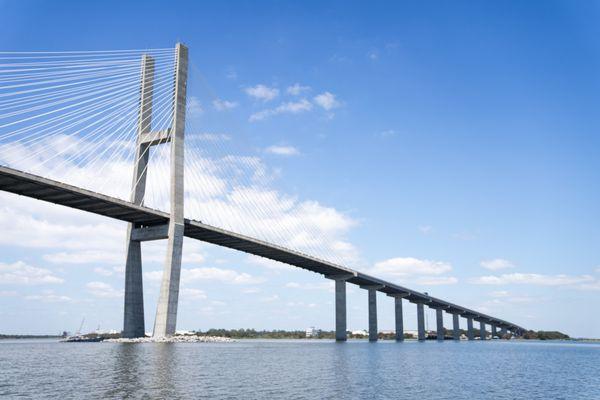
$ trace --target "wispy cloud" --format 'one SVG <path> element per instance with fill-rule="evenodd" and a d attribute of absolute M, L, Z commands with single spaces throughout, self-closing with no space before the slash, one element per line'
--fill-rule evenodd
<path fill-rule="evenodd" d="M 6 264 L 0 263 L 0 284 L 27 285 L 54 284 L 59 284 L 64 282 L 64 280 L 56 276 L 50 271 L 46 269 L 34 267 L 24 263 L 24 262 L 19 261 L 11 264 Z"/>
<path fill-rule="evenodd" d="M 297 114 L 309 111 L 314 107 L 307 99 L 302 99 L 297 101 L 283 103 L 275 108 L 263 110 L 255 113 L 250 116 L 249 121 L 253 122 L 263 120 L 269 117 L 281 114 Z"/>
<path fill-rule="evenodd" d="M 544 286 L 566 286 L 589 283 L 595 281 L 593 277 L 589 275 L 572 276 L 563 274 L 553 275 L 548 275 L 532 273 L 510 273 L 512 274 L 493 275 L 477 277 L 470 280 L 470 283 L 485 285 L 497 285 L 520 284 L 524 284 Z"/>
<path fill-rule="evenodd" d="M 265 152 L 272 154 L 283 156 L 292 156 L 300 154 L 299 150 L 296 148 L 292 146 L 271 145 L 273 146 L 266 147 Z"/>
<path fill-rule="evenodd" d="M 229 101 L 220 99 L 216 99 L 214 100 L 213 101 L 213 107 L 218 111 L 223 111 L 230 110 L 237 107 L 238 103 L 233 101 Z"/>
<path fill-rule="evenodd" d="M 279 94 L 279 89 L 266 86 L 267 85 L 259 84 L 255 86 L 244 88 L 246 94 L 255 99 L 265 102 L 270 101 L 276 98 Z"/>
<path fill-rule="evenodd" d="M 204 111 L 200 101 L 197 97 L 193 96 L 190 96 L 187 102 L 187 113 L 190 118 L 195 118 L 201 115 Z"/>
<path fill-rule="evenodd" d="M 237 79 L 238 75 L 236 70 L 234 67 L 230 66 L 226 68 L 225 73 L 225 77 L 228 79 L 233 80 Z"/>
<path fill-rule="evenodd" d="M 97 281 L 86 283 L 86 287 L 91 295 L 101 298 L 109 298 L 114 299 L 123 297 L 123 292 L 114 288 L 110 285 L 106 283 Z"/>
<path fill-rule="evenodd" d="M 301 94 L 310 90 L 311 88 L 308 86 L 303 86 L 298 83 L 293 84 L 295 85 L 289 86 L 286 90 L 286 92 L 290 95 L 297 96 Z"/>
<path fill-rule="evenodd" d="M 377 272 L 383 274 L 394 276 L 403 277 L 423 275 L 440 275 L 451 271 L 453 267 L 449 263 L 438 261 L 425 260 L 409 257 L 396 257 L 376 263 L 372 269 L 372 272 Z"/>
<path fill-rule="evenodd" d="M 377 276 L 386 277 L 393 280 L 410 281 L 417 284 L 424 285 L 443 285 L 454 284 L 458 282 L 457 278 L 450 276 L 441 276 L 452 271 L 452 267 L 450 263 L 439 261 L 435 261 L 410 257 L 396 257 L 376 263 L 368 272 Z"/>
<path fill-rule="evenodd" d="M 426 235 L 430 234 L 433 230 L 432 226 L 428 225 L 423 225 L 418 227 L 419 231 L 423 234 Z"/>
<path fill-rule="evenodd" d="M 326 91 L 326 92 L 320 94 L 314 97 L 313 100 L 316 104 L 325 110 L 329 111 L 340 106 L 340 104 L 335 95 L 331 93 Z"/>
<path fill-rule="evenodd" d="M 510 261 L 505 259 L 497 258 L 495 259 L 485 260 L 481 261 L 480 265 L 484 268 L 490 270 L 494 271 L 498 270 L 515 268 L 514 267 L 516 266 Z"/>
<path fill-rule="evenodd" d="M 330 292 L 334 292 L 335 282 L 331 280 L 327 280 L 322 282 L 316 283 L 307 283 L 289 282 L 284 285 L 285 288 L 297 289 L 306 290 L 324 290 Z"/>
<path fill-rule="evenodd" d="M 444 277 L 434 277 L 420 278 L 416 280 L 416 283 L 422 285 L 434 286 L 441 285 L 450 285 L 458 283 L 458 278 L 451 276 L 448 276 Z"/>
<path fill-rule="evenodd" d="M 378 136 L 382 138 L 388 138 L 393 137 L 397 135 L 397 132 L 393 129 L 386 129 L 388 130 L 381 131 Z"/>
<path fill-rule="evenodd" d="M 53 294 L 55 293 L 43 293 L 45 294 L 31 295 L 24 296 L 24 300 L 37 301 L 47 303 L 70 302 L 74 300 L 68 296 Z"/>

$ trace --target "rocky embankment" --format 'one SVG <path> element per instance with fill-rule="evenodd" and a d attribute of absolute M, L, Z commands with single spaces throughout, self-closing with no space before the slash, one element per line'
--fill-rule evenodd
<path fill-rule="evenodd" d="M 182 336 L 176 336 L 161 338 L 146 337 L 144 338 L 130 338 L 132 339 L 125 338 L 107 339 L 103 342 L 116 343 L 224 343 L 235 342 L 235 340 L 226 337 L 210 336 L 180 335 Z"/>

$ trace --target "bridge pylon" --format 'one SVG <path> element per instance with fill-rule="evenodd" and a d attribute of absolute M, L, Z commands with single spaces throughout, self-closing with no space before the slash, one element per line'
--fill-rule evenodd
<path fill-rule="evenodd" d="M 135 205 L 142 205 L 145 193 L 150 147 L 163 144 L 170 144 L 170 215 L 169 222 L 163 225 L 147 226 L 130 223 L 127 230 L 126 245 L 124 316 L 123 337 L 130 338 L 145 336 L 142 269 L 141 241 L 168 239 L 167 250 L 153 333 L 153 337 L 166 337 L 175 333 L 176 324 L 184 229 L 184 147 L 188 54 L 187 47 L 179 43 L 176 47 L 173 99 L 173 118 L 170 128 L 155 132 L 151 132 L 152 110 L 152 99 L 154 83 L 154 60 L 145 54 L 142 58 L 142 64 L 139 111 L 138 116 L 138 131 L 131 200 Z"/>

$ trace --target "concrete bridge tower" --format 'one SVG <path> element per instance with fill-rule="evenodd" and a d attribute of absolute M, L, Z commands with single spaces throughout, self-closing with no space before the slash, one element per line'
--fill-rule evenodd
<path fill-rule="evenodd" d="M 145 193 L 147 169 L 149 160 L 150 146 L 170 144 L 170 218 L 168 224 L 156 226 L 142 226 L 130 223 L 127 230 L 126 245 L 124 316 L 123 338 L 143 337 L 145 332 L 142 271 L 141 241 L 168 239 L 167 250 L 154 327 L 153 336 L 158 337 L 168 336 L 175 333 L 176 325 L 184 227 L 184 142 L 188 55 L 188 48 L 181 44 L 176 45 L 173 97 L 173 119 L 170 129 L 155 132 L 151 132 L 152 110 L 152 100 L 154 81 L 154 59 L 146 54 L 142 59 L 142 66 L 136 159 L 133 178 L 131 201 L 137 205 L 142 205 Z"/>

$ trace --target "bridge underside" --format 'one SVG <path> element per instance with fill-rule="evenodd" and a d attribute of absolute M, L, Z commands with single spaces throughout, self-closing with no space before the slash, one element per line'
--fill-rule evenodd
<path fill-rule="evenodd" d="M 524 329 L 513 324 L 436 298 L 314 257 L 279 246 L 205 224 L 199 221 L 185 219 L 184 235 L 188 237 L 288 264 L 330 277 L 343 276 L 352 276 L 345 281 L 361 286 L 378 285 L 378 291 L 391 295 L 399 295 L 412 302 L 442 308 L 449 312 L 473 316 L 485 320 L 489 323 L 512 330 Z M 65 206 L 132 223 L 137 227 L 147 227 L 169 223 L 169 214 L 164 212 L 133 204 L 127 201 L 115 198 L 13 169 L 0 166 L 0 190 Z"/>

